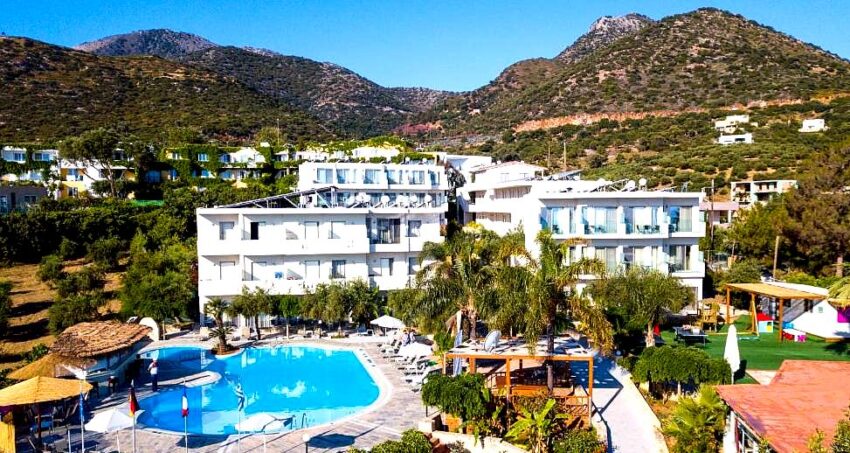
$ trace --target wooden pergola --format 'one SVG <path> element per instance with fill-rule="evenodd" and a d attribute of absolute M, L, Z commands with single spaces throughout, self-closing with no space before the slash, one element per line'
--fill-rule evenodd
<path fill-rule="evenodd" d="M 756 295 L 760 295 L 776 299 L 778 304 L 778 323 L 779 341 L 783 342 L 783 332 L 784 300 L 811 300 L 816 301 L 826 299 L 827 296 L 801 290 L 774 285 L 767 283 L 730 283 L 725 285 L 726 291 L 726 323 L 730 323 L 731 292 L 734 290 L 749 293 L 751 297 L 750 308 L 752 315 L 753 328 L 755 329 L 756 316 L 755 301 Z"/>
<path fill-rule="evenodd" d="M 593 371 L 593 355 L 582 348 L 564 349 L 564 341 L 556 342 L 555 353 L 547 353 L 545 340 L 538 342 L 536 351 L 530 352 L 525 342 L 517 341 L 510 341 L 498 345 L 490 350 L 486 350 L 480 346 L 465 344 L 451 349 L 445 356 L 442 373 L 446 374 L 446 364 L 455 359 L 468 360 L 469 364 L 468 372 L 477 373 L 477 361 L 484 360 L 495 360 L 504 362 L 505 375 L 504 386 L 508 400 L 513 396 L 526 396 L 545 393 L 560 399 L 577 401 L 586 398 L 586 401 L 581 401 L 581 406 L 586 406 L 587 421 L 589 425 L 592 413 Z M 553 388 L 551 394 L 547 385 L 534 385 L 514 384 L 511 380 L 511 365 L 512 361 L 519 361 L 519 369 L 522 369 L 523 361 L 551 362 L 583 362 L 588 365 L 587 396 L 566 395 L 560 388 Z"/>

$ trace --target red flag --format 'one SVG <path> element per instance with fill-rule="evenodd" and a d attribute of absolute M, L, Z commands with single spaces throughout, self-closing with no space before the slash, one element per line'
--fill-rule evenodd
<path fill-rule="evenodd" d="M 129 413 L 134 416 L 137 411 L 138 411 L 139 407 L 134 388 L 134 384 L 132 380 L 129 395 Z"/>

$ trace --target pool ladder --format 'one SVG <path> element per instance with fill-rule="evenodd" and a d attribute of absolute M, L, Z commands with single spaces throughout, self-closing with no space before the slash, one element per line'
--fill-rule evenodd
<path fill-rule="evenodd" d="M 306 427 L 306 413 L 302 413 L 301 426 L 302 429 Z"/>

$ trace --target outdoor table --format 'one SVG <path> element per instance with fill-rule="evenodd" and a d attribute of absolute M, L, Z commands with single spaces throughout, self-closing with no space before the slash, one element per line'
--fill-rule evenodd
<path fill-rule="evenodd" d="M 692 329 L 686 329 L 682 327 L 674 327 L 675 336 L 675 340 L 684 342 L 686 344 L 690 344 L 700 342 L 705 346 L 707 339 L 707 335 L 704 331 L 700 330 L 695 334 Z"/>

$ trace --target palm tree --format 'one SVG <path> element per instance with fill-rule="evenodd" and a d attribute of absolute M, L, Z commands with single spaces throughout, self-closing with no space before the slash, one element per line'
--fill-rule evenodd
<path fill-rule="evenodd" d="M 421 269 L 417 275 L 417 284 L 424 292 L 421 310 L 423 315 L 433 318 L 445 319 L 457 313 L 468 321 L 470 330 L 469 338 L 475 341 L 476 335 L 475 328 L 482 310 L 486 310 L 488 299 L 492 294 L 492 279 L 494 272 L 491 259 L 495 250 L 496 234 L 485 230 L 467 227 L 442 243 L 426 243 L 420 256 L 421 262 L 430 262 Z"/>
<path fill-rule="evenodd" d="M 843 306 L 850 304 L 850 277 L 843 277 L 831 285 L 829 289 L 829 294 L 830 300 L 835 302 Z"/>
<path fill-rule="evenodd" d="M 227 336 L 232 332 L 232 328 L 224 325 L 224 315 L 229 309 L 229 305 L 222 298 L 211 298 L 204 306 L 204 310 L 205 314 L 212 317 L 215 322 L 215 327 L 210 332 L 213 337 L 217 338 L 219 342 L 218 349 L 218 353 L 225 353 L 229 348 L 227 341 Z"/>
<path fill-rule="evenodd" d="M 233 304 L 230 308 L 233 314 L 237 314 L 252 320 L 257 333 L 257 340 L 261 339 L 259 323 L 259 316 L 263 314 L 270 314 L 273 310 L 274 297 L 266 290 L 258 287 L 253 292 L 248 290 L 248 288 L 243 286 L 242 293 L 235 297 Z"/>
<path fill-rule="evenodd" d="M 658 271 L 637 267 L 633 267 L 627 271 L 618 273 L 612 277 L 595 282 L 589 289 L 595 301 L 607 308 L 621 309 L 632 325 L 645 326 L 646 345 L 650 347 L 655 346 L 654 326 L 663 321 L 669 312 L 676 312 L 693 300 L 693 293 L 680 283 L 678 279 Z"/>
<path fill-rule="evenodd" d="M 675 410 L 668 419 L 663 429 L 664 434 L 677 440 L 673 449 L 673 453 L 705 453 L 719 451 L 724 431 L 726 410 L 725 405 L 711 386 L 703 385 L 695 396 L 681 399 Z"/>

